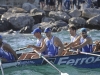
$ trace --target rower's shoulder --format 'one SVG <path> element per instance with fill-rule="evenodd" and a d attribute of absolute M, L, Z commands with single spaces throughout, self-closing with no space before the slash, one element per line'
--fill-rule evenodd
<path fill-rule="evenodd" d="M 3 46 L 6 47 L 10 46 L 10 44 L 9 44 L 5 42 L 4 41 Z"/>
<path fill-rule="evenodd" d="M 59 41 L 61 39 L 58 37 L 54 36 L 54 40 Z"/>

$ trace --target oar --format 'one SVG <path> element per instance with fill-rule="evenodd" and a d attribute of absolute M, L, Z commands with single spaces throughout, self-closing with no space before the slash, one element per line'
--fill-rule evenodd
<path fill-rule="evenodd" d="M 35 49 L 34 52 L 35 52 L 40 56 L 48 63 L 54 68 L 62 75 L 70 75 L 67 73 L 63 73 L 56 67 L 49 61 L 42 55 L 40 55 L 42 54 L 37 51 Z"/>
<path fill-rule="evenodd" d="M 100 55 L 91 53 L 83 52 L 79 52 L 82 54 L 91 55 L 96 56 L 100 56 Z M 71 50 L 68 51 L 76 52 L 78 51 L 76 51 L 71 49 Z"/>
<path fill-rule="evenodd" d="M 4 75 L 4 71 L 2 65 L 1 58 L 0 60 L 0 66 L 2 74 L 3 75 Z"/>
<path fill-rule="evenodd" d="M 23 50 L 28 48 L 26 47 L 22 47 L 24 48 L 20 48 L 14 51 L 18 51 Z"/>

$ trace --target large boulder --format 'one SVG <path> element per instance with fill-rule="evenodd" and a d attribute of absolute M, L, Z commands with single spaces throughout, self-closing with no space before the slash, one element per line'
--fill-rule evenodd
<path fill-rule="evenodd" d="M 40 13 L 45 14 L 45 11 L 37 8 L 34 8 L 30 10 L 30 13 L 35 15 L 36 13 Z"/>
<path fill-rule="evenodd" d="M 84 9 L 82 12 L 82 17 L 89 18 L 96 16 L 100 14 L 100 9 L 92 8 L 86 8 L 88 9 Z"/>
<path fill-rule="evenodd" d="M 34 5 L 29 3 L 24 3 L 22 6 L 23 10 L 24 9 L 28 12 L 30 12 L 31 9 L 38 8 Z"/>
<path fill-rule="evenodd" d="M 53 26 L 60 27 L 67 26 L 67 23 L 61 20 L 57 21 L 54 21 L 56 22 L 52 23 Z"/>
<path fill-rule="evenodd" d="M 0 7 L 0 17 L 1 19 L 1 15 L 5 13 L 7 10 L 6 8 Z"/>
<path fill-rule="evenodd" d="M 43 16 L 44 18 L 45 13 L 46 12 L 40 9 L 35 8 L 30 11 L 30 16 L 32 16 L 34 18 L 35 22 L 34 21 L 35 24 L 40 23 L 41 23 Z"/>
<path fill-rule="evenodd" d="M 55 19 L 54 18 L 44 17 L 42 18 L 42 22 L 55 22 Z"/>
<path fill-rule="evenodd" d="M 7 9 L 2 7 L 0 7 L 0 14 L 2 14 L 7 11 Z"/>
<path fill-rule="evenodd" d="M 42 22 L 42 23 L 35 24 L 32 29 L 32 30 L 38 27 L 41 27 L 42 31 L 43 30 L 48 27 L 52 28 L 54 26 L 50 23 L 46 22 Z"/>
<path fill-rule="evenodd" d="M 4 21 L 0 20 L 0 32 L 7 31 L 9 28 L 9 23 L 6 21 Z"/>
<path fill-rule="evenodd" d="M 98 16 L 93 17 L 88 20 L 87 19 L 87 24 L 91 25 L 95 25 L 93 26 L 98 25 L 100 26 L 100 15 L 96 15 Z"/>
<path fill-rule="evenodd" d="M 72 17 L 80 17 L 81 16 L 81 12 L 78 10 L 71 10 L 73 11 L 69 12 L 69 15 Z"/>
<path fill-rule="evenodd" d="M 86 20 L 84 18 L 78 17 L 74 17 L 70 19 L 69 18 L 69 23 L 77 25 L 85 25 L 86 24 Z"/>
<path fill-rule="evenodd" d="M 55 19 L 56 20 L 62 20 L 67 22 L 70 18 L 70 17 L 67 13 L 59 11 L 55 12 L 56 11 L 52 11 L 49 13 L 49 17 L 51 17 Z"/>
<path fill-rule="evenodd" d="M 26 10 L 22 9 L 23 8 L 14 7 L 13 8 L 9 8 L 8 11 L 8 12 L 15 13 L 26 13 Z"/>
<path fill-rule="evenodd" d="M 21 28 L 26 26 L 29 25 L 30 26 L 34 24 L 34 19 L 30 16 L 28 14 L 22 13 L 6 13 L 2 15 L 1 20 L 5 20 L 10 22 L 14 29 L 21 29 Z"/>

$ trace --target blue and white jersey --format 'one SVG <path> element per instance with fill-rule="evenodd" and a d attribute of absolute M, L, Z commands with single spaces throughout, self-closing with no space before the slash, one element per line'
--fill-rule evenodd
<path fill-rule="evenodd" d="M 42 44 L 43 39 L 44 40 L 43 36 L 40 40 L 38 38 L 37 41 L 36 46 L 40 47 Z M 41 53 L 44 55 L 46 55 L 47 54 L 47 50 L 45 50 L 45 51 Z"/>
<path fill-rule="evenodd" d="M 47 37 L 45 40 L 46 45 L 48 53 L 48 55 L 51 56 L 49 57 L 54 56 L 58 54 L 58 46 L 57 48 L 54 44 L 54 36 L 51 36 L 53 37 L 49 40 Z"/>
<path fill-rule="evenodd" d="M 11 55 L 11 53 L 4 50 L 3 47 L 3 42 L 2 45 L 0 48 L 0 57 L 4 58 L 9 62 L 15 61 L 15 57 L 14 57 L 12 53 Z"/>
<path fill-rule="evenodd" d="M 93 50 L 93 45 L 92 44 L 88 44 L 83 47 L 82 48 L 82 52 L 92 52 L 93 51 L 92 48 Z M 81 37 L 80 41 L 81 45 L 84 41 L 85 42 L 86 39 L 85 39 Z M 86 38 L 88 38 L 87 36 Z"/>
<path fill-rule="evenodd" d="M 76 36 L 71 36 L 71 42 L 74 42 L 78 36 L 76 33 Z"/>

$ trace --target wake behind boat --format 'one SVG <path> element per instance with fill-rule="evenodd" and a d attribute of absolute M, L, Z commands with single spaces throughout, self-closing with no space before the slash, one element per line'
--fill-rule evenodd
<path fill-rule="evenodd" d="M 51 57 L 47 58 L 48 60 L 54 64 L 61 65 L 69 65 L 79 68 L 100 68 L 100 57 L 96 56 L 87 55 L 83 54 L 78 54 L 76 55 L 62 56 Z M 39 65 L 37 66 L 42 65 L 46 65 L 47 63 L 44 59 L 40 58 L 39 59 L 35 59 L 25 60 L 20 60 L 15 62 L 5 63 L 1 64 L 3 65 L 3 68 L 5 68 L 17 66 L 32 65 Z M 98 54 L 100 54 L 100 52 L 95 53 Z M 21 54 L 18 54 L 19 57 Z"/>

